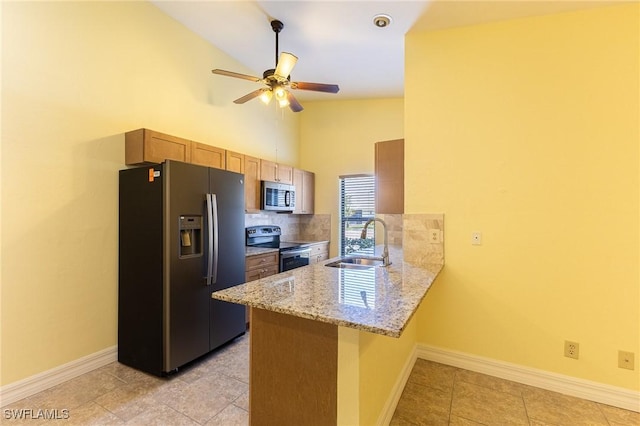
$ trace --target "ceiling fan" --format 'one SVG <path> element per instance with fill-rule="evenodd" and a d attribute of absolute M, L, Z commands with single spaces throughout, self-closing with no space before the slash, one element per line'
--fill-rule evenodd
<path fill-rule="evenodd" d="M 263 83 L 267 86 L 256 90 L 235 100 L 234 103 L 241 104 L 258 97 L 267 105 L 274 96 L 278 102 L 280 107 L 284 107 L 289 106 L 293 112 L 299 112 L 304 109 L 294 96 L 287 88 L 330 93 L 337 93 L 339 90 L 339 86 L 334 84 L 329 84 L 305 82 L 291 82 L 290 74 L 298 59 L 295 55 L 285 52 L 278 54 L 278 35 L 285 25 L 280 20 L 273 20 L 270 25 L 275 33 L 276 63 L 275 69 L 269 69 L 264 72 L 262 78 L 220 69 L 213 69 L 211 73 Z"/>

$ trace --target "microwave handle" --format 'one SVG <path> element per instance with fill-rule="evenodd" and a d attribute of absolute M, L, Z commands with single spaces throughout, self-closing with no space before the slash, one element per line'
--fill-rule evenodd
<path fill-rule="evenodd" d="M 291 191 L 287 191 L 289 190 L 285 191 L 285 206 L 289 207 L 291 204 Z"/>

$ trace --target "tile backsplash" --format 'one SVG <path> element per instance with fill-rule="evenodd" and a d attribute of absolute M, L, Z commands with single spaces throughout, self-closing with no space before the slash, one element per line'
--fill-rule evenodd
<path fill-rule="evenodd" d="M 389 245 L 403 246 L 404 258 L 406 262 L 417 264 L 431 263 L 444 264 L 444 214 L 386 214 L 378 216 L 387 223 Z M 331 214 L 303 215 L 281 214 L 270 212 L 261 212 L 259 213 L 245 215 L 245 226 L 270 225 L 280 226 L 282 231 L 281 240 L 286 241 L 331 241 Z M 439 238 L 436 242 L 431 239 L 433 230 L 439 230 Z"/>
<path fill-rule="evenodd" d="M 403 246 L 403 214 L 381 214 L 376 217 L 378 217 L 385 221 L 386 225 L 387 225 L 388 239 L 389 244 L 392 245 Z M 381 233 L 376 235 L 383 235 Z"/>
<path fill-rule="evenodd" d="M 331 214 L 317 214 L 315 215 L 303 215 L 299 217 L 299 239 L 305 241 L 330 241 L 331 237 Z"/>
<path fill-rule="evenodd" d="M 303 215 L 281 214 L 263 211 L 263 212 L 252 214 L 245 214 L 245 227 L 264 225 L 275 225 L 280 227 L 282 233 L 280 238 L 284 241 L 319 241 L 324 240 L 329 241 L 331 237 L 331 215 L 327 214 L 309 215 Z"/>
<path fill-rule="evenodd" d="M 429 263 L 444 264 L 444 214 L 405 214 L 403 220 L 403 248 L 405 261 L 409 263 L 420 264 Z M 434 242 L 431 238 L 431 230 L 439 230 L 439 239 Z"/>

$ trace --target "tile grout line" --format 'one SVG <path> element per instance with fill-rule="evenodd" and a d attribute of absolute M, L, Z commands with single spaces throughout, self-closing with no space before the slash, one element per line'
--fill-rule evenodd
<path fill-rule="evenodd" d="M 448 424 L 451 424 L 452 411 L 454 394 L 457 378 L 459 371 L 460 370 L 456 368 L 454 375 L 452 384 L 451 389 L 451 394 L 449 406 Z"/>

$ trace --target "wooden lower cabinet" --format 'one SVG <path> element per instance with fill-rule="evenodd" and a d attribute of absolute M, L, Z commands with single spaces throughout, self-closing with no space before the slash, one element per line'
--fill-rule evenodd
<path fill-rule="evenodd" d="M 246 275 L 245 280 L 247 282 L 266 277 L 278 273 L 279 259 L 279 255 L 277 251 L 263 254 L 248 256 L 246 259 Z"/>
<path fill-rule="evenodd" d="M 328 259 L 329 257 L 329 242 L 324 242 L 320 243 L 312 244 L 311 247 L 310 264 L 315 264 Z"/>
<path fill-rule="evenodd" d="M 266 277 L 277 274 L 279 267 L 279 253 L 276 251 L 262 254 L 247 256 L 245 260 L 245 282 L 254 281 Z M 247 309 L 246 321 L 248 325 L 250 321 L 250 309 Z"/>

